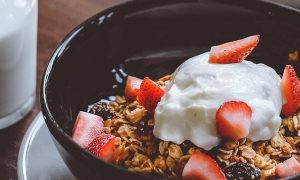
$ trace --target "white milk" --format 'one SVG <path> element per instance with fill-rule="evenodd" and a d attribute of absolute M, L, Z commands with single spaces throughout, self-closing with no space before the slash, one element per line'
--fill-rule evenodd
<path fill-rule="evenodd" d="M 34 104 L 36 83 L 36 60 L 37 38 L 37 0 L 0 0 L 0 129 L 8 126 L 16 122 L 28 113 Z"/>

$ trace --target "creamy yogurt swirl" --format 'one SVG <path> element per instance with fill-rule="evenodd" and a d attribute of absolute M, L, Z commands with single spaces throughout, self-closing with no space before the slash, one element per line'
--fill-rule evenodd
<path fill-rule="evenodd" d="M 245 60 L 240 63 L 226 64 L 211 64 L 208 62 L 209 56 L 208 52 L 189 59 L 179 66 L 173 74 L 171 81 L 167 86 L 167 91 L 158 104 L 155 110 L 155 119 L 154 134 L 156 137 L 165 141 L 170 141 L 179 144 L 187 140 L 189 140 L 199 147 L 208 150 L 216 146 L 220 143 L 221 137 L 218 136 L 215 122 L 215 115 L 220 105 L 227 101 L 242 101 L 247 103 L 252 109 L 252 115 L 250 131 L 248 138 L 253 141 L 266 140 L 271 138 L 278 132 L 281 121 L 280 114 L 283 102 L 283 98 L 280 86 L 281 79 L 277 73 L 271 68 L 263 64 L 256 64 Z"/>

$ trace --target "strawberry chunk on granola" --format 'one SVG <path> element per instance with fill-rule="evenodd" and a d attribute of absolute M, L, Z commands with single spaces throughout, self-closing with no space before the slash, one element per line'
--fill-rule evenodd
<path fill-rule="evenodd" d="M 138 92 L 137 99 L 138 103 L 146 108 L 146 109 L 151 111 L 155 109 L 162 96 L 164 95 L 164 90 L 156 83 L 149 78 L 147 76 L 142 82 L 140 88 L 140 89 Z"/>
<path fill-rule="evenodd" d="M 295 175 L 296 174 L 300 173 L 300 163 L 293 157 L 292 157 L 287 160 L 286 159 L 283 163 L 279 163 L 276 167 L 275 171 L 278 176 L 282 178 L 284 178 Z"/>
<path fill-rule="evenodd" d="M 116 151 L 116 137 L 110 134 L 102 133 L 101 135 L 97 137 L 90 143 L 86 149 L 93 154 L 97 156 L 101 159 L 107 162 L 111 162 L 112 163 L 118 160 L 119 158 L 118 154 Z"/>
<path fill-rule="evenodd" d="M 116 143 L 117 145 L 116 141 L 116 137 L 113 137 L 113 138 L 101 147 L 98 152 L 98 157 L 103 160 L 107 162 L 115 162 L 119 160 L 119 153 L 117 152 Z"/>
<path fill-rule="evenodd" d="M 283 75 L 281 85 L 283 93 L 285 97 L 286 103 L 283 105 L 282 110 L 282 115 L 287 116 L 293 115 L 299 107 L 300 105 L 300 83 L 294 69 L 291 65 L 286 65 Z"/>
<path fill-rule="evenodd" d="M 114 138 L 114 136 L 110 134 L 103 133 L 101 134 L 97 137 L 87 146 L 86 150 L 87 150 L 93 154 L 96 155 L 98 155 L 98 150 L 101 148 L 113 138 Z"/>
<path fill-rule="evenodd" d="M 142 79 L 136 78 L 138 77 L 128 76 L 127 79 L 125 89 L 125 97 L 127 101 L 131 101 L 135 100 L 141 85 Z"/>
<path fill-rule="evenodd" d="M 245 59 L 252 51 L 257 45 L 259 41 L 259 35 L 255 35 L 246 38 L 230 42 L 225 43 L 217 46 L 213 46 L 211 47 L 209 61 L 210 63 L 223 64 L 238 63 Z"/>
<path fill-rule="evenodd" d="M 183 171 L 182 176 L 184 180 L 200 180 L 198 179 L 205 180 L 224 180 L 226 179 L 224 174 L 221 169 L 218 165 L 216 161 L 214 160 L 208 155 L 202 152 L 197 152 L 193 154 L 192 155 L 189 160 L 185 166 Z"/>
<path fill-rule="evenodd" d="M 76 119 L 75 124 L 72 130 L 72 137 L 75 142 L 82 147 L 85 148 L 97 137 L 102 133 L 103 129 L 103 119 L 99 116 L 92 114 L 86 112 L 80 111 Z"/>
<path fill-rule="evenodd" d="M 250 129 L 251 122 L 252 112 L 251 108 L 245 103 L 240 101 L 229 101 L 222 104 L 218 110 L 217 109 L 216 116 L 216 124 L 219 135 L 226 138 L 231 139 L 237 140 L 248 136 Z"/>

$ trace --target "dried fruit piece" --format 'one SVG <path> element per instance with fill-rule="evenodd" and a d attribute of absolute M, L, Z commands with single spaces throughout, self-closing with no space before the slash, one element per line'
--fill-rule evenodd
<path fill-rule="evenodd" d="M 90 112 L 91 113 L 92 113 L 101 117 L 105 120 L 110 119 L 114 116 L 116 115 L 111 111 L 111 110 L 109 105 L 105 102 L 99 102 L 94 105 L 93 106 Z"/>
<path fill-rule="evenodd" d="M 255 35 L 246 38 L 230 42 L 225 43 L 217 46 L 213 46 L 211 47 L 209 61 L 210 63 L 223 64 L 238 63 L 245 59 L 252 51 L 257 45 L 259 41 L 259 35 Z"/>
<path fill-rule="evenodd" d="M 286 65 L 283 75 L 281 85 L 283 93 L 285 97 L 286 103 L 283 105 L 282 110 L 282 115 L 287 116 L 293 115 L 296 111 L 297 109 L 300 105 L 300 83 L 294 69 L 291 65 Z"/>
<path fill-rule="evenodd" d="M 216 113 L 216 124 L 219 135 L 226 138 L 235 140 L 243 138 L 247 136 L 248 136 L 250 128 L 252 114 L 252 110 L 251 109 L 247 104 L 243 102 L 233 101 L 229 101 L 220 106 Z"/>
<path fill-rule="evenodd" d="M 225 177 L 226 175 L 227 180 L 245 179 L 257 180 L 260 179 L 261 175 L 261 173 L 260 169 L 254 167 L 247 163 L 236 163 L 234 164 L 229 166 L 224 169 Z"/>

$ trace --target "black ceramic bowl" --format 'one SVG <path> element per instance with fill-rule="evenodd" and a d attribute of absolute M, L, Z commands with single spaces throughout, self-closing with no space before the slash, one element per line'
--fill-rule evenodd
<path fill-rule="evenodd" d="M 41 105 L 43 114 L 54 141 L 61 155 L 74 174 L 79 178 L 86 179 L 153 179 L 154 177 L 144 176 L 126 171 L 126 170 L 101 161 L 82 149 L 71 140 L 70 133 L 75 117 L 80 110 L 87 110 L 87 106 L 102 98 L 123 93 L 124 78 L 129 74 L 140 77 L 148 76 L 155 78 L 171 73 L 179 64 L 188 58 L 206 51 L 213 45 L 242 38 L 250 35 L 261 34 L 260 44 L 248 58 L 256 62 L 264 63 L 274 68 L 278 73 L 282 73 L 286 64 L 292 64 L 300 74 L 300 62 L 288 62 L 288 53 L 300 49 L 300 12 L 294 9 L 262 1 L 218 0 L 141 0 L 130 2 L 110 8 L 90 18 L 77 27 L 62 41 L 53 54 L 45 71 L 41 88 Z"/>

